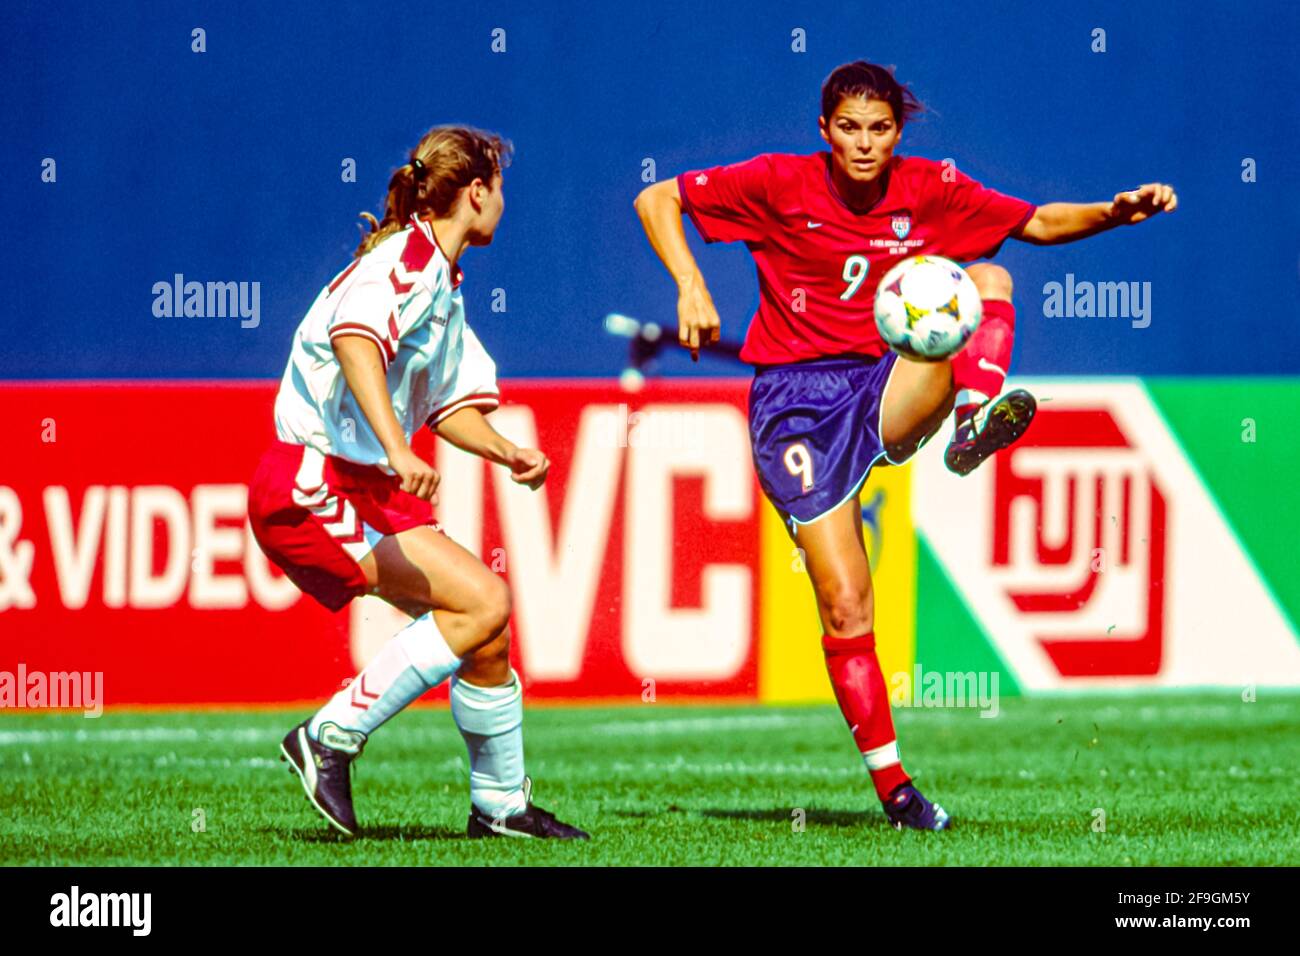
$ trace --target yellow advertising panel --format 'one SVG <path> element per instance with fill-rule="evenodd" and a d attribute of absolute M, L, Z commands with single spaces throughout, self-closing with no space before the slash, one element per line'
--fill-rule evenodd
<path fill-rule="evenodd" d="M 759 697 L 762 702 L 780 703 L 833 701 L 820 646 L 821 628 L 812 589 L 800 554 L 771 505 L 764 500 L 761 510 L 761 538 L 762 544 L 759 667 Z M 860 496 L 864 517 L 864 537 L 871 561 L 875 596 L 875 633 L 882 670 L 892 691 L 891 674 L 912 672 L 915 657 L 916 541 L 910 511 L 911 465 L 874 468 Z"/>

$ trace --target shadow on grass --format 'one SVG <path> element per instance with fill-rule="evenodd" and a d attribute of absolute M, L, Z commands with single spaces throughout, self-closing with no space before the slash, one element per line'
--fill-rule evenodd
<path fill-rule="evenodd" d="M 823 810 L 808 808 L 805 822 L 809 826 L 822 826 L 850 828 L 892 829 L 883 812 Z M 1027 836 L 1044 836 L 1042 824 L 1016 821 L 989 821 L 959 816 L 953 821 L 951 829 L 966 833 L 1005 836 L 1010 829 Z M 698 812 L 702 816 L 723 819 L 749 820 L 789 825 L 793 819 L 791 807 L 767 810 L 704 809 Z"/>
<path fill-rule="evenodd" d="M 367 841 L 392 842 L 414 842 L 430 840 L 468 840 L 464 830 L 454 830 L 443 827 L 417 826 L 379 826 L 363 826 L 355 838 L 349 838 L 330 828 L 296 829 L 287 833 L 291 839 L 307 843 L 334 844 L 363 843 Z"/>
<path fill-rule="evenodd" d="M 888 823 L 883 814 L 878 812 L 825 810 L 809 808 L 806 812 L 805 822 L 809 825 L 860 828 L 864 826 L 876 826 L 887 827 Z M 706 809 L 699 811 L 700 815 L 713 818 L 789 824 L 793 819 L 793 808 L 783 808 L 760 810 Z"/>

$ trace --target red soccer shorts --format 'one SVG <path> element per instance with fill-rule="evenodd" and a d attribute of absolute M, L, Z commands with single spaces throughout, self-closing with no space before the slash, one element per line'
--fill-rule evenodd
<path fill-rule="evenodd" d="M 364 573 L 358 562 L 384 537 L 427 524 L 437 529 L 430 503 L 400 490 L 400 479 L 372 466 L 360 465 L 304 446 L 276 441 L 262 458 L 249 486 L 249 519 L 254 536 L 267 556 L 301 589 L 333 612 L 368 590 Z"/>

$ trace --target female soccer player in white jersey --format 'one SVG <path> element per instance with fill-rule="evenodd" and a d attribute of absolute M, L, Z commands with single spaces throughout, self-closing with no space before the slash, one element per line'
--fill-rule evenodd
<path fill-rule="evenodd" d="M 887 349 L 876 330 L 872 305 L 878 279 L 905 256 L 932 253 L 964 262 L 993 255 L 1008 237 L 1041 244 L 1068 242 L 1176 208 L 1170 186 L 1151 183 L 1099 203 L 1034 205 L 985 188 L 949 165 L 893 154 L 905 123 L 921 106 L 886 68 L 859 61 L 836 68 L 823 85 L 819 129 L 830 150 L 806 155 L 763 154 L 743 163 L 691 171 L 646 188 L 635 203 L 648 238 L 679 286 L 679 341 L 693 352 L 719 336 L 719 317 L 684 234 L 681 217 L 688 214 L 705 241 L 745 241 L 757 265 L 761 298 L 740 357 L 758 366 L 750 394 L 750 432 L 759 482 L 803 551 L 820 610 L 825 660 L 835 694 L 890 821 L 898 828 L 945 829 L 950 817 L 913 787 L 900 762 L 886 687 L 875 652 L 873 590 L 863 538 L 859 491 L 876 461 L 904 462 L 953 410 L 958 423 L 944 459 L 951 470 L 966 475 L 990 455 L 1018 439 L 1035 413 L 1035 399 L 1021 388 L 1000 395 L 1011 355 L 1014 321 L 1010 276 L 1000 267 L 980 263 L 967 268 L 983 299 L 983 323 L 964 349 L 949 362 L 903 361 Z"/>
<path fill-rule="evenodd" d="M 521 686 L 508 661 L 510 598 L 506 584 L 474 556 L 442 534 L 432 517 L 440 475 L 409 447 L 416 430 L 426 426 L 452 444 L 511 470 L 514 482 L 538 489 L 550 465 L 541 451 L 518 448 L 495 431 L 483 415 L 498 405 L 495 365 L 465 321 L 459 261 L 467 247 L 489 245 L 503 212 L 502 171 L 508 164 L 511 146 L 493 133 L 448 125 L 430 130 L 391 178 L 383 221 L 367 216 L 371 227 L 348 266 L 319 295 L 297 330 L 274 408 L 278 439 L 262 459 L 250 486 L 250 522 L 261 548 L 302 590 L 333 611 L 360 595 L 377 594 L 412 617 L 353 681 L 283 739 L 282 752 L 299 776 L 312 804 L 332 825 L 350 837 L 357 832 L 349 769 L 373 731 L 425 692 L 450 677 L 451 714 L 468 747 L 470 766 L 469 836 L 588 837 L 533 804 L 524 766 Z"/>

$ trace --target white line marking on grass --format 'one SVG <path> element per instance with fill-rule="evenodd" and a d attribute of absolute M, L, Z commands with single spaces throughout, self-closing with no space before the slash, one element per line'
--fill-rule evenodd
<path fill-rule="evenodd" d="M 729 761 L 711 762 L 696 762 L 679 759 L 668 761 L 645 761 L 637 763 L 624 761 L 615 761 L 607 766 L 612 774 L 638 773 L 673 774 L 692 774 L 706 776 L 763 775 L 782 777 L 855 778 L 863 777 L 859 767 L 833 767 L 813 765 L 809 763 Z"/>
<path fill-rule="evenodd" d="M 824 728 L 834 723 L 834 718 L 826 712 L 803 715 L 774 714 L 766 715 L 736 715 L 713 717 L 615 720 L 594 724 L 586 729 L 588 733 L 597 736 L 633 736 L 757 730 L 771 730 L 797 728 Z"/>
<path fill-rule="evenodd" d="M 1143 704 L 1139 706 L 1112 705 L 1093 711 L 1088 716 L 1093 720 L 1104 721 L 1137 720 L 1145 722 L 1164 721 L 1181 724 L 1190 721 L 1197 721 L 1218 723 L 1252 717 L 1263 710 L 1251 710 L 1252 705 L 1233 703 L 1193 704 L 1178 702 Z"/>
<path fill-rule="evenodd" d="M 184 767 L 223 768 L 248 767 L 262 769 L 270 768 L 279 769 L 287 766 L 277 759 L 256 757 L 250 758 L 222 758 L 180 757 L 172 753 L 153 758 L 152 765 L 156 768 Z"/>
<path fill-rule="evenodd" d="M 217 767 L 227 768 L 238 767 L 248 767 L 260 769 L 279 769 L 286 766 L 276 759 L 264 758 L 243 758 L 239 759 L 217 758 L 201 758 L 188 757 L 176 759 L 154 761 L 154 766 Z"/>
<path fill-rule="evenodd" d="M 177 743 L 223 742 L 259 743 L 277 740 L 282 735 L 276 731 L 250 728 L 212 730 L 199 731 L 193 728 L 161 727 L 139 727 L 126 729 L 78 730 L 30 730 L 0 731 L 0 746 L 73 742 L 90 744 L 166 742 Z"/>

